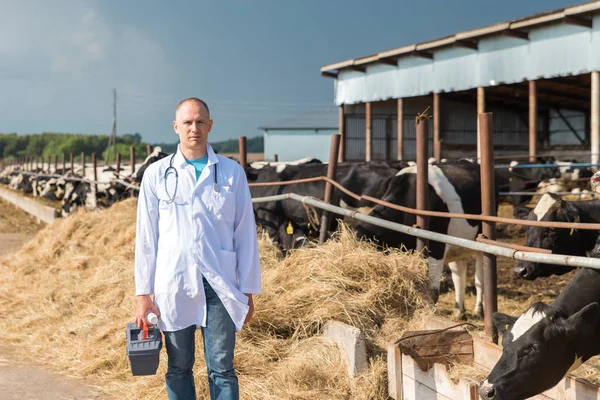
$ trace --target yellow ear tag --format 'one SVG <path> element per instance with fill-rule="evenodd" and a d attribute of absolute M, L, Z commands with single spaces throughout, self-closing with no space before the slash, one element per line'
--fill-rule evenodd
<path fill-rule="evenodd" d="M 577 223 L 581 222 L 580 221 L 580 218 L 581 217 L 577 216 L 574 222 Z M 575 230 L 575 228 L 572 228 L 570 231 L 570 236 L 572 236 Z"/>
<path fill-rule="evenodd" d="M 510 325 L 508 324 L 506 324 L 505 329 L 506 330 L 508 330 Z"/>
<path fill-rule="evenodd" d="M 286 229 L 287 234 L 292 235 L 294 232 L 293 226 L 292 226 L 291 222 L 288 222 L 288 225 Z"/>

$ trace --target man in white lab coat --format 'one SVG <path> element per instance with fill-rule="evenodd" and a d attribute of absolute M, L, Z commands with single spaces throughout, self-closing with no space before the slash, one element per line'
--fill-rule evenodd
<path fill-rule="evenodd" d="M 215 154 L 207 139 L 213 125 L 207 103 L 195 97 L 183 101 L 177 106 L 174 128 L 180 140 L 176 153 L 151 164 L 144 173 L 138 200 L 135 254 L 135 277 L 137 301 L 136 323 L 141 327 L 148 323 L 147 316 L 150 311 L 160 316 L 158 326 L 164 334 L 168 360 L 168 368 L 165 379 L 169 400 L 187 400 L 196 398 L 192 368 L 195 360 L 195 331 L 199 327 L 202 332 L 211 399 L 239 399 L 238 380 L 233 367 L 235 336 L 252 317 L 254 309 L 252 294 L 261 293 L 261 279 L 256 228 L 250 193 L 245 172 L 237 162 Z"/>

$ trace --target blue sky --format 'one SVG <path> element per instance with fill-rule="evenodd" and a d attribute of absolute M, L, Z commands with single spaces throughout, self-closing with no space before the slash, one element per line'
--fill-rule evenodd
<path fill-rule="evenodd" d="M 567 0 L 422 0 L 416 1 L 392 0 L 256 0 L 182 1 L 134 0 L 0 0 L 0 132 L 35 133 L 44 132 L 109 133 L 112 121 L 112 88 L 118 88 L 118 133 L 138 132 L 149 142 L 176 142 L 177 138 L 172 130 L 173 110 L 178 101 L 189 96 L 201 97 L 208 102 L 215 123 L 209 139 L 214 142 L 243 135 L 253 137 L 261 134 L 257 127 L 300 113 L 333 106 L 333 80 L 320 75 L 319 67 L 328 64 L 544 11 L 581 3 Z"/>

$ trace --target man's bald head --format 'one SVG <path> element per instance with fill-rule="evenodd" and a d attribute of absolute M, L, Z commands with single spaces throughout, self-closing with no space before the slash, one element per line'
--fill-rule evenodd
<path fill-rule="evenodd" d="M 210 117 L 210 111 L 208 106 L 205 101 L 195 97 L 191 97 L 185 99 L 178 103 L 177 107 L 176 108 L 176 115 L 182 106 L 186 104 L 191 102 L 204 107 L 209 115 Z"/>

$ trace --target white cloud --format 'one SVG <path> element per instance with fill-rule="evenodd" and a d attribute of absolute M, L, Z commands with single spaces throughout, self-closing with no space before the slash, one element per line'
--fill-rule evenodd
<path fill-rule="evenodd" d="M 112 26 L 108 20 L 98 12 L 93 1 L 79 0 L 28 1 L 0 0 L 0 37 L 9 39 L 0 41 L 0 77 L 31 80 L 52 78 L 70 80 L 99 79 L 111 85 L 127 85 L 144 86 L 141 80 L 148 79 L 150 75 L 159 74 L 168 66 L 161 54 L 160 46 L 141 30 L 131 26 Z"/>

